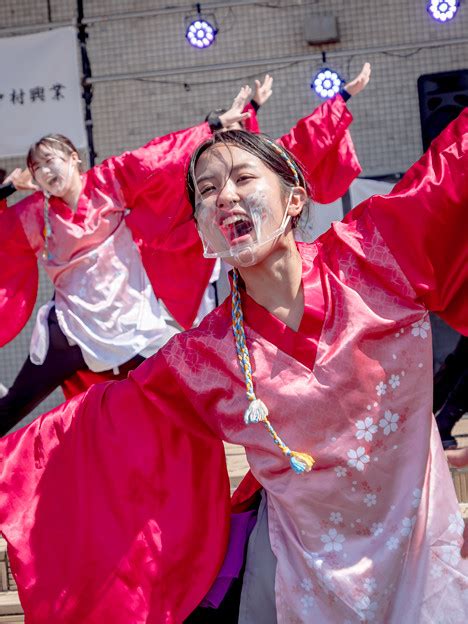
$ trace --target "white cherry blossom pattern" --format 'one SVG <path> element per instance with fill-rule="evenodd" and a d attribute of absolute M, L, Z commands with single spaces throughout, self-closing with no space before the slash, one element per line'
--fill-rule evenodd
<path fill-rule="evenodd" d="M 322 588 L 328 593 L 336 591 L 336 584 L 334 580 L 333 575 L 331 571 L 323 571 L 322 569 L 318 569 L 317 573 L 317 577 L 320 584 Z"/>
<path fill-rule="evenodd" d="M 449 515 L 449 531 L 459 535 L 463 535 L 464 529 L 464 521 L 461 512 L 457 512 L 457 513 Z"/>
<path fill-rule="evenodd" d="M 341 478 L 347 476 L 347 470 L 345 467 L 341 466 L 337 466 L 334 470 L 338 478 Z"/>
<path fill-rule="evenodd" d="M 376 385 L 376 391 L 378 396 L 382 396 L 386 394 L 387 386 L 382 380 L 380 383 Z"/>
<path fill-rule="evenodd" d="M 357 613 L 361 620 L 368 622 L 374 621 L 377 613 L 378 605 L 376 601 L 372 601 L 368 596 L 362 596 L 355 604 L 355 608 Z"/>
<path fill-rule="evenodd" d="M 321 541 L 325 544 L 324 548 L 325 552 L 338 552 L 342 550 L 342 545 L 345 540 L 345 536 L 339 533 L 333 528 L 328 530 L 328 534 L 321 534 Z"/>
<path fill-rule="evenodd" d="M 375 494 L 369 493 L 364 496 L 363 501 L 367 506 L 367 507 L 371 507 L 376 505 L 377 500 L 377 496 Z"/>
<path fill-rule="evenodd" d="M 428 336 L 428 333 L 430 329 L 430 323 L 426 319 L 422 319 L 412 324 L 412 328 L 411 333 L 413 336 L 420 337 L 425 340 Z"/>
<path fill-rule="evenodd" d="M 423 491 L 419 488 L 415 488 L 413 491 L 413 499 L 412 503 L 411 503 L 414 508 L 418 508 L 421 502 L 422 492 Z"/>
<path fill-rule="evenodd" d="M 301 583 L 301 586 L 304 591 L 309 592 L 312 590 L 313 586 L 312 581 L 308 578 L 304 578 Z"/>
<path fill-rule="evenodd" d="M 367 417 L 363 420 L 358 420 L 355 424 L 357 428 L 357 431 L 355 435 L 357 439 L 363 439 L 368 442 L 372 441 L 374 434 L 378 431 L 378 427 L 374 423 L 373 419 L 371 417 Z"/>
<path fill-rule="evenodd" d="M 459 564 L 461 557 L 460 548 L 455 544 L 444 544 L 441 548 L 441 556 L 444 562 L 450 565 L 455 566 Z"/>
<path fill-rule="evenodd" d="M 397 423 L 400 417 L 398 413 L 392 413 L 391 410 L 386 410 L 384 413 L 384 417 L 380 420 L 379 425 L 382 428 L 385 435 L 389 435 L 391 432 L 395 432 L 398 427 Z"/>
<path fill-rule="evenodd" d="M 329 518 L 331 522 L 337 525 L 343 522 L 343 517 L 341 513 L 339 512 L 331 512 Z"/>
<path fill-rule="evenodd" d="M 443 570 L 442 566 L 438 565 L 433 565 L 430 570 L 430 574 L 432 578 L 437 579 L 441 577 L 443 573 Z"/>
<path fill-rule="evenodd" d="M 367 463 L 371 460 L 370 459 L 369 455 L 365 453 L 365 448 L 361 446 L 356 449 L 357 450 L 352 449 L 348 451 L 348 458 L 349 456 L 348 465 L 350 467 L 354 467 L 360 472 L 364 471 L 365 465 Z"/>
<path fill-rule="evenodd" d="M 392 374 L 388 382 L 392 389 L 395 390 L 399 385 L 400 387 L 400 375 Z"/>
<path fill-rule="evenodd" d="M 371 527 L 371 533 L 376 537 L 381 534 L 383 533 L 384 528 L 384 524 L 381 522 L 374 522 Z"/>
<path fill-rule="evenodd" d="M 315 552 L 308 551 L 304 551 L 303 555 L 305 560 L 308 567 L 312 569 L 318 570 L 322 567 L 323 563 L 323 559 L 319 557 L 317 553 Z"/>
<path fill-rule="evenodd" d="M 300 601 L 302 605 L 302 611 L 304 615 L 306 615 L 311 607 L 313 606 L 314 600 L 313 596 L 309 595 L 304 595 L 300 600 Z"/>
<path fill-rule="evenodd" d="M 386 545 L 387 549 L 392 550 L 396 550 L 399 546 L 400 543 L 398 538 L 394 536 L 392 536 L 387 540 Z"/>
<path fill-rule="evenodd" d="M 400 532 L 402 536 L 407 537 L 412 533 L 416 520 L 416 516 L 411 517 L 413 518 L 404 517 L 402 521 L 402 528 Z"/>
<path fill-rule="evenodd" d="M 369 593 L 373 593 L 377 588 L 377 583 L 375 579 L 375 578 L 370 577 L 365 579 L 363 585 L 365 590 Z"/>

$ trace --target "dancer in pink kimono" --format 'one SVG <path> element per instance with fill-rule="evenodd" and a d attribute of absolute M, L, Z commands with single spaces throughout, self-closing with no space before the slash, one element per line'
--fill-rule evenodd
<path fill-rule="evenodd" d="M 462 224 L 468 202 L 468 111 L 464 110 L 387 196 L 366 200 L 312 244 L 295 244 L 292 229 L 308 200 L 304 176 L 291 154 L 265 137 L 238 131 L 215 135 L 193 155 L 187 182 L 206 256 L 223 258 L 233 266 L 232 297 L 205 318 L 199 327 L 176 336 L 123 381 L 99 385 L 0 441 L 0 528 L 9 545 L 11 561 L 27 617 L 36 624 L 113 622 L 124 624 L 183 622 L 209 590 L 225 558 L 229 529 L 229 489 L 221 439 L 244 445 L 252 472 L 263 489 L 257 524 L 250 538 L 237 620 L 242 624 L 270 624 L 383 622 L 394 624 L 465 623 L 468 601 L 468 562 L 460 557 L 463 523 L 432 412 L 432 364 L 428 310 L 433 310 L 460 331 L 467 333 L 466 293 L 467 251 Z"/>
<path fill-rule="evenodd" d="M 43 190 L 9 208 L 0 200 L 0 346 L 14 338 L 26 323 L 35 303 L 38 281 L 38 260 L 55 286 L 55 299 L 39 311 L 31 343 L 30 353 L 11 388 L 0 400 L 0 435 L 4 435 L 58 386 L 62 384 L 68 399 L 96 382 L 114 378 L 117 373 L 122 378 L 182 328 L 188 329 L 214 307 L 214 296 L 204 296 L 214 276 L 214 260 L 204 258 L 184 189 L 184 171 L 193 150 L 212 134 L 209 123 L 156 138 L 140 149 L 110 158 L 84 174 L 80 173 L 76 148 L 66 137 L 55 135 L 46 136 L 29 151 L 28 164 Z M 342 195 L 361 170 L 348 131 L 352 117 L 346 106 L 344 92 L 297 123 L 280 141 L 291 149 L 307 168 L 308 178 L 321 202 L 333 201 Z M 252 106 L 242 112 L 251 91 L 247 86 L 241 89 L 231 108 L 220 115 L 218 125 L 228 128 L 242 120 L 251 131 L 259 131 Z M 369 80 L 369 65 L 347 86 L 351 95 L 361 91 Z M 271 95 L 271 79 L 267 76 L 262 84 L 258 83 L 255 97 L 260 105 Z"/>

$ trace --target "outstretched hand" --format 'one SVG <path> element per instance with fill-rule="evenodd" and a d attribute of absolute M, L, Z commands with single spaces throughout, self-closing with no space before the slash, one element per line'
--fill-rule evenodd
<path fill-rule="evenodd" d="M 352 80 L 348 83 L 344 85 L 344 89 L 352 96 L 356 95 L 364 89 L 367 85 L 370 79 L 371 71 L 371 66 L 369 62 L 366 62 L 358 75 Z"/>
<path fill-rule="evenodd" d="M 468 447 L 461 447 L 463 448 L 450 449 L 445 451 L 448 462 L 452 467 L 457 468 L 464 468 L 468 467 Z"/>
<path fill-rule="evenodd" d="M 258 106 L 263 106 L 272 94 L 272 88 L 273 78 L 268 74 L 266 74 L 262 84 L 259 80 L 255 80 L 256 90 L 253 99 L 256 102 Z"/>
<path fill-rule="evenodd" d="M 250 116 L 250 112 L 243 113 L 243 111 L 251 94 L 251 89 L 247 84 L 240 89 L 229 110 L 219 116 L 220 121 L 225 129 L 229 129 L 234 124 L 239 123 Z"/>
<path fill-rule="evenodd" d="M 16 190 L 23 191 L 35 191 L 39 190 L 39 187 L 33 183 L 31 174 L 28 168 L 22 170 L 16 167 L 7 177 L 4 181 L 4 183 L 12 183 Z"/>
<path fill-rule="evenodd" d="M 462 469 L 468 467 L 468 447 L 461 448 L 450 450 L 446 450 L 445 452 L 448 462 L 451 467 Z M 464 532 L 463 536 L 464 540 L 461 550 L 461 554 L 463 558 L 468 558 L 468 520 L 465 516 L 465 523 Z"/>

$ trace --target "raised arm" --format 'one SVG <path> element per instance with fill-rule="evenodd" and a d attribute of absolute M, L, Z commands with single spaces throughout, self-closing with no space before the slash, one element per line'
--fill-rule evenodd
<path fill-rule="evenodd" d="M 0 204 L 0 348 L 12 340 L 22 329 L 30 317 L 36 300 L 38 285 L 38 271 L 36 255 L 25 233 L 17 211 L 13 208 L 8 208 L 5 199 Z M 19 203 L 28 202 L 28 198 Z"/>
<path fill-rule="evenodd" d="M 301 120 L 285 135 L 279 138 L 279 142 L 292 153 L 304 167 L 313 198 L 320 203 L 329 203 L 341 197 L 347 191 L 352 181 L 362 172 L 348 128 L 353 119 L 342 94 L 324 102 L 309 115 Z M 365 63 L 360 73 L 351 81 L 345 85 L 347 96 L 356 95 L 367 86 L 370 76 L 370 64 Z"/>
<path fill-rule="evenodd" d="M 211 136 L 210 126 L 206 122 L 196 126 L 155 138 L 143 147 L 106 160 L 102 165 L 110 168 L 118 179 L 129 208 L 133 209 L 137 204 L 139 198 L 149 189 L 153 192 L 160 187 L 163 191 L 168 183 L 174 195 L 179 183 L 184 181 L 185 170 L 191 155 L 198 145 Z M 220 118 L 224 127 L 243 120 L 250 115 L 244 111 L 246 102 L 250 94 L 250 88 L 244 85 L 234 99 L 231 106 Z"/>
<path fill-rule="evenodd" d="M 142 148 L 110 159 L 97 168 L 95 174 L 117 179 L 130 212 L 126 220 L 139 247 L 147 274 L 158 297 L 162 299 L 169 311 L 179 324 L 186 329 L 192 326 L 214 267 L 214 261 L 203 258 L 203 251 L 192 216 L 192 210 L 185 192 L 185 172 L 191 155 L 198 145 L 212 134 L 207 123 L 157 138 Z M 243 86 L 224 117 L 225 124 L 246 118 L 244 107 L 251 90 Z"/>
<path fill-rule="evenodd" d="M 323 103 L 312 114 L 298 121 L 296 125 L 285 135 L 279 138 L 279 142 L 292 153 L 304 168 L 313 199 L 321 203 L 329 203 L 341 197 L 361 170 L 348 128 L 353 119 L 341 94 Z"/>
<path fill-rule="evenodd" d="M 0 201 L 5 199 L 13 194 L 18 190 L 23 191 L 36 191 L 40 189 L 33 183 L 31 174 L 27 168 L 23 170 L 19 168 L 15 168 L 5 179 L 1 185 L 0 183 Z"/>
<path fill-rule="evenodd" d="M 0 529 L 8 542 L 12 566 L 27 619 L 36 623 L 55 622 L 182 622 L 201 600 L 209 588 L 222 562 L 228 531 L 229 486 L 222 443 L 214 438 L 197 417 L 162 355 L 158 353 L 133 372 L 127 380 L 97 385 L 24 428 L 0 440 Z"/>
<path fill-rule="evenodd" d="M 464 109 L 456 120 L 451 123 L 433 142 L 422 158 L 413 165 L 389 195 L 372 197 L 349 213 L 346 220 L 354 219 L 357 214 L 367 211 L 371 217 L 416 293 L 419 300 L 430 310 L 435 312 L 461 333 L 468 334 L 468 250 L 466 228 L 468 204 L 468 109 Z"/>

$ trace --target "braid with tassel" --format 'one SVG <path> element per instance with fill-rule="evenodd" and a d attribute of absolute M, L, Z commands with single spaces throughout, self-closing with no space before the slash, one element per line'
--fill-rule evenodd
<path fill-rule="evenodd" d="M 273 426 L 268 419 L 269 412 L 267 407 L 261 400 L 257 398 L 254 390 L 249 353 L 246 343 L 240 294 L 238 286 L 239 275 L 237 269 L 233 270 L 233 282 L 231 295 L 232 301 L 232 327 L 234 335 L 238 360 L 245 379 L 247 397 L 250 403 L 244 414 L 244 420 L 245 424 L 257 423 L 262 422 L 272 437 L 274 442 L 285 456 L 289 458 L 290 465 L 296 474 L 301 474 L 311 470 L 315 461 L 309 454 L 293 451 L 286 445 L 276 432 Z"/>

